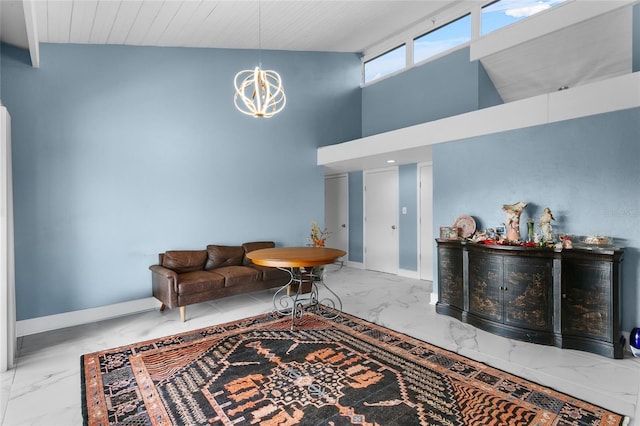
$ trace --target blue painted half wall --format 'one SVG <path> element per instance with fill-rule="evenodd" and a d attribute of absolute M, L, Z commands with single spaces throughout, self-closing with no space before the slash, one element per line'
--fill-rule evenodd
<path fill-rule="evenodd" d="M 280 245 L 305 245 L 312 219 L 323 222 L 323 170 L 316 165 L 316 147 L 361 137 L 360 58 L 354 54 L 261 51 L 262 66 L 281 73 L 288 99 L 284 112 L 270 119 L 256 119 L 240 114 L 233 106 L 233 77 L 238 70 L 255 68 L 259 56 L 257 51 L 201 49 L 41 44 L 41 69 L 31 68 L 28 53 L 2 44 L 2 99 L 12 117 L 15 223 L 17 319 L 21 320 L 138 299 L 152 295 L 149 266 L 157 261 L 157 253 L 170 249 L 202 249 L 208 244 L 236 244 L 256 240 L 273 240 Z"/>
<path fill-rule="evenodd" d="M 456 115 L 475 110 L 500 104 L 502 100 L 480 62 L 469 60 L 469 47 L 464 47 L 447 55 L 412 68 L 402 73 L 364 87 L 362 93 L 363 114 L 362 125 L 363 137 Z"/>

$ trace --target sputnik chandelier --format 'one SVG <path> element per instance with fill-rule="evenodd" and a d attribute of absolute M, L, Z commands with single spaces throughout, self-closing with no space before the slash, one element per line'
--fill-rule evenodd
<path fill-rule="evenodd" d="M 270 70 L 262 70 L 260 65 L 251 70 L 243 70 L 237 73 L 234 78 L 235 92 L 234 99 L 234 103 L 236 107 L 241 113 L 255 117 L 260 117 L 269 118 L 281 111 L 284 107 L 286 103 L 286 98 L 280 75 L 276 71 Z M 261 4 L 258 0 L 258 37 L 259 51 L 261 48 Z"/>

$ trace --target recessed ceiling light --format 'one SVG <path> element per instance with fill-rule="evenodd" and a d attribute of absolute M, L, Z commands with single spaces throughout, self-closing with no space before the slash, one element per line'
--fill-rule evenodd
<path fill-rule="evenodd" d="M 390 164 L 393 163 L 397 162 L 396 161 L 396 160 L 391 159 L 386 161 L 386 162 Z"/>

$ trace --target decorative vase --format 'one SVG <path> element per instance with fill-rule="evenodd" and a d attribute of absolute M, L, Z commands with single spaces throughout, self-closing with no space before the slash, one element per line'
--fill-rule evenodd
<path fill-rule="evenodd" d="M 534 222 L 530 217 L 527 221 L 527 225 L 528 239 L 530 242 L 534 241 Z"/>
<path fill-rule="evenodd" d="M 511 242 L 515 242 L 520 240 L 520 216 L 523 210 L 528 204 L 520 201 L 513 204 L 508 205 L 504 204 L 502 209 L 507 213 L 507 228 L 506 239 Z"/>
<path fill-rule="evenodd" d="M 629 342 L 632 353 L 635 357 L 640 357 L 640 328 L 636 327 L 631 330 L 629 338 Z"/>

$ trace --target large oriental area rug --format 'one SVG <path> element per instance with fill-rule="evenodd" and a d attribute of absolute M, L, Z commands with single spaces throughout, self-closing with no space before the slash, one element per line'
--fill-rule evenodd
<path fill-rule="evenodd" d="M 266 314 L 260 316 L 168 337 L 85 355 L 81 359 L 84 420 L 89 425 L 352 425 L 621 425 L 624 419 L 619 415 L 410 337 L 345 314 L 333 320 L 306 313 L 294 332 L 290 331 L 290 319 Z"/>

